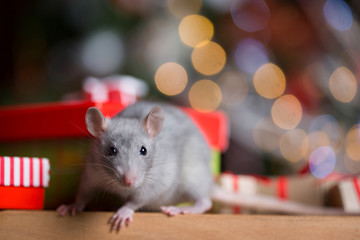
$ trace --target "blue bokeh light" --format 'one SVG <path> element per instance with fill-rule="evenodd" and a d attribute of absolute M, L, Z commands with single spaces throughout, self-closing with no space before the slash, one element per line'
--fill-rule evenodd
<path fill-rule="evenodd" d="M 235 50 L 235 59 L 238 66 L 241 70 L 247 73 L 251 74 L 255 73 L 258 68 L 264 64 L 269 62 L 267 50 L 266 49 L 262 43 L 254 39 L 249 38 L 245 38 L 247 39 L 242 40 L 237 46 Z"/>
<path fill-rule="evenodd" d="M 327 0 L 324 6 L 323 10 L 325 18 L 329 25 L 335 29 L 342 31 L 344 31 L 350 29 L 352 25 L 353 21 L 353 17 L 352 12 L 350 8 L 347 3 L 341 0 Z"/>
<path fill-rule="evenodd" d="M 335 118 L 335 117 L 329 114 L 325 114 L 323 115 L 317 116 L 311 123 L 308 131 L 309 133 L 317 131 L 322 131 L 326 133 L 329 137 L 330 139 L 336 143 L 340 140 L 341 136 L 340 135 L 340 128 L 338 122 Z"/>
<path fill-rule="evenodd" d="M 265 28 L 268 24 L 270 17 L 270 11 L 266 3 L 262 0 L 242 0 L 240 1 L 234 1 L 230 8 L 232 18 L 234 23 L 241 29 L 248 32 L 254 32 L 259 31 Z"/>
<path fill-rule="evenodd" d="M 335 167 L 336 161 L 336 157 L 334 152 L 332 148 L 328 146 L 322 146 L 317 148 L 311 153 L 311 154 L 309 158 L 309 167 L 312 174 L 316 177 L 321 179 L 326 177 L 330 174 L 331 174 Z"/>

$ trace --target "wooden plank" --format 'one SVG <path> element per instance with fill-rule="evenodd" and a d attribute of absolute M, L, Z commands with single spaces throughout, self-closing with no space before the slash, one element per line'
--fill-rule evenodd
<path fill-rule="evenodd" d="M 129 228 L 124 228 L 120 233 L 110 232 L 110 227 L 107 223 L 108 219 L 112 216 L 112 212 L 85 212 L 73 217 L 60 217 L 53 211 L 25 211 L 7 210 L 0 212 L 0 239 L 8 240 L 17 239 L 52 239 L 56 240 L 71 239 L 79 240 L 106 239 L 262 239 L 317 239 L 360 239 L 360 217 L 351 216 L 341 217 L 328 216 L 324 217 L 314 216 L 289 216 L 267 215 L 219 215 L 215 214 L 195 215 L 186 215 L 170 217 L 157 213 L 135 213 L 134 221 Z"/>

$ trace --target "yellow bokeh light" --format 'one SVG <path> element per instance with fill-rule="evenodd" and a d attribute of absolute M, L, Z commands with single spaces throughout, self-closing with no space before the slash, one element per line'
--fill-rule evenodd
<path fill-rule="evenodd" d="M 360 173 L 360 163 L 359 161 L 355 161 L 351 159 L 345 155 L 343 161 L 346 168 L 350 173 L 356 174 Z"/>
<path fill-rule="evenodd" d="M 309 147 L 309 141 L 306 132 L 300 129 L 292 129 L 294 130 L 290 130 L 281 137 L 279 146 L 282 156 L 289 161 L 293 162 L 297 162 L 306 157 Z"/>
<path fill-rule="evenodd" d="M 316 130 L 316 131 L 326 135 L 327 141 L 329 142 L 327 146 L 331 146 L 335 153 L 339 152 L 341 150 L 343 143 L 344 136 L 343 131 L 340 127 L 337 121 L 331 117 L 324 115 L 323 116 L 319 118 L 322 118 L 321 122 L 316 123 L 317 125 L 318 126 L 314 125 L 314 129 L 312 129 L 312 131 Z"/>
<path fill-rule="evenodd" d="M 223 94 L 223 98 L 222 102 L 228 106 L 235 105 L 242 102 L 246 97 L 248 94 L 248 85 L 245 79 L 241 74 L 237 72 L 233 72 L 229 71 L 224 73 L 220 75 L 218 81 L 217 81 L 221 89 Z"/>
<path fill-rule="evenodd" d="M 182 66 L 177 63 L 173 62 L 169 62 L 160 66 L 157 70 L 155 74 L 155 83 L 159 91 L 166 95 L 173 96 L 179 94 L 185 89 L 187 85 L 188 79 L 186 71 Z"/>
<path fill-rule="evenodd" d="M 195 83 L 192 86 L 190 90 L 188 95 L 191 106 L 196 110 L 200 112 L 210 112 L 216 110 L 220 104 L 221 103 L 222 95 L 220 87 L 214 82 L 210 80 L 200 80 Z"/>
<path fill-rule="evenodd" d="M 358 124 L 357 124 L 350 129 L 346 135 L 345 142 L 345 148 L 346 156 L 355 161 L 360 161 L 360 125 Z"/>
<path fill-rule="evenodd" d="M 302 109 L 301 105 L 299 101 L 295 96 L 291 95 L 283 95 L 274 102 L 272 107 L 271 110 L 271 115 L 273 120 L 275 124 L 281 128 L 289 130 L 294 128 L 300 123 L 302 116 Z"/>
<path fill-rule="evenodd" d="M 199 12 L 202 6 L 202 1 L 200 0 L 167 0 L 167 5 L 170 12 L 175 16 L 179 18 L 183 18 L 184 17 L 191 14 L 195 14 Z"/>
<path fill-rule="evenodd" d="M 200 15 L 191 15 L 184 17 L 181 21 L 178 29 L 180 38 L 185 44 L 191 47 L 195 47 L 204 45 L 212 39 L 214 33 L 214 29 L 213 25 L 211 21 L 205 17 Z"/>
<path fill-rule="evenodd" d="M 313 151 L 319 147 L 326 146 L 331 146 L 330 140 L 327 134 L 323 131 L 315 131 L 308 134 L 309 146 L 309 153 L 313 152 Z"/>
<path fill-rule="evenodd" d="M 267 63 L 263 65 L 255 72 L 253 79 L 254 86 L 257 93 L 263 97 L 270 99 L 276 98 L 282 95 L 285 90 L 286 85 L 286 81 L 285 76 L 283 72 L 279 67 L 272 63 Z"/>
<path fill-rule="evenodd" d="M 205 45 L 200 47 L 196 47 L 193 51 L 191 55 L 191 57 L 192 63 L 195 69 L 200 73 L 208 76 L 216 74 L 220 72 L 223 68 L 226 62 L 226 54 L 224 50 L 220 45 L 216 43 L 211 41 L 212 42 L 209 42 Z"/>
<path fill-rule="evenodd" d="M 281 138 L 282 133 L 281 129 L 276 126 L 271 120 L 270 118 L 264 118 L 257 122 L 253 130 L 253 139 L 256 146 L 262 150 L 267 152 L 271 152 L 278 148 L 279 146 L 280 136 Z"/>
<path fill-rule="evenodd" d="M 356 79 L 354 75 L 348 68 L 344 67 L 338 67 L 333 73 L 330 77 L 329 82 L 329 87 L 330 91 L 334 98 L 341 102 L 347 103 L 352 101 L 354 98 L 356 94 L 357 90 L 357 83 Z"/>

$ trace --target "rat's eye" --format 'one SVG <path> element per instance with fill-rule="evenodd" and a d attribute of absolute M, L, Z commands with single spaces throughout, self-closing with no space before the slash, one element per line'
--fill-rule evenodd
<path fill-rule="evenodd" d="M 117 154 L 117 149 L 114 147 L 112 146 L 108 148 L 106 152 L 107 155 L 110 156 L 116 156 Z"/>
<path fill-rule="evenodd" d="M 146 156 L 147 154 L 147 149 L 143 146 L 142 146 L 139 153 L 141 154 L 139 155 Z"/>

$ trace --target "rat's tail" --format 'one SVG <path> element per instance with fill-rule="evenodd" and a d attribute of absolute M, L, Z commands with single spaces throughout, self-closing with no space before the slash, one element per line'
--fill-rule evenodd
<path fill-rule="evenodd" d="M 337 208 L 332 208 L 318 207 L 307 205 L 302 204 L 291 201 L 285 200 L 280 200 L 276 198 L 270 196 L 260 195 L 250 195 L 230 192 L 225 190 L 218 186 L 215 186 L 212 193 L 212 200 L 218 202 L 228 205 L 237 205 L 248 208 L 256 210 L 271 212 L 290 214 L 309 215 L 360 215 L 360 212 L 350 212 L 352 213 L 345 212 L 341 209 Z"/>

